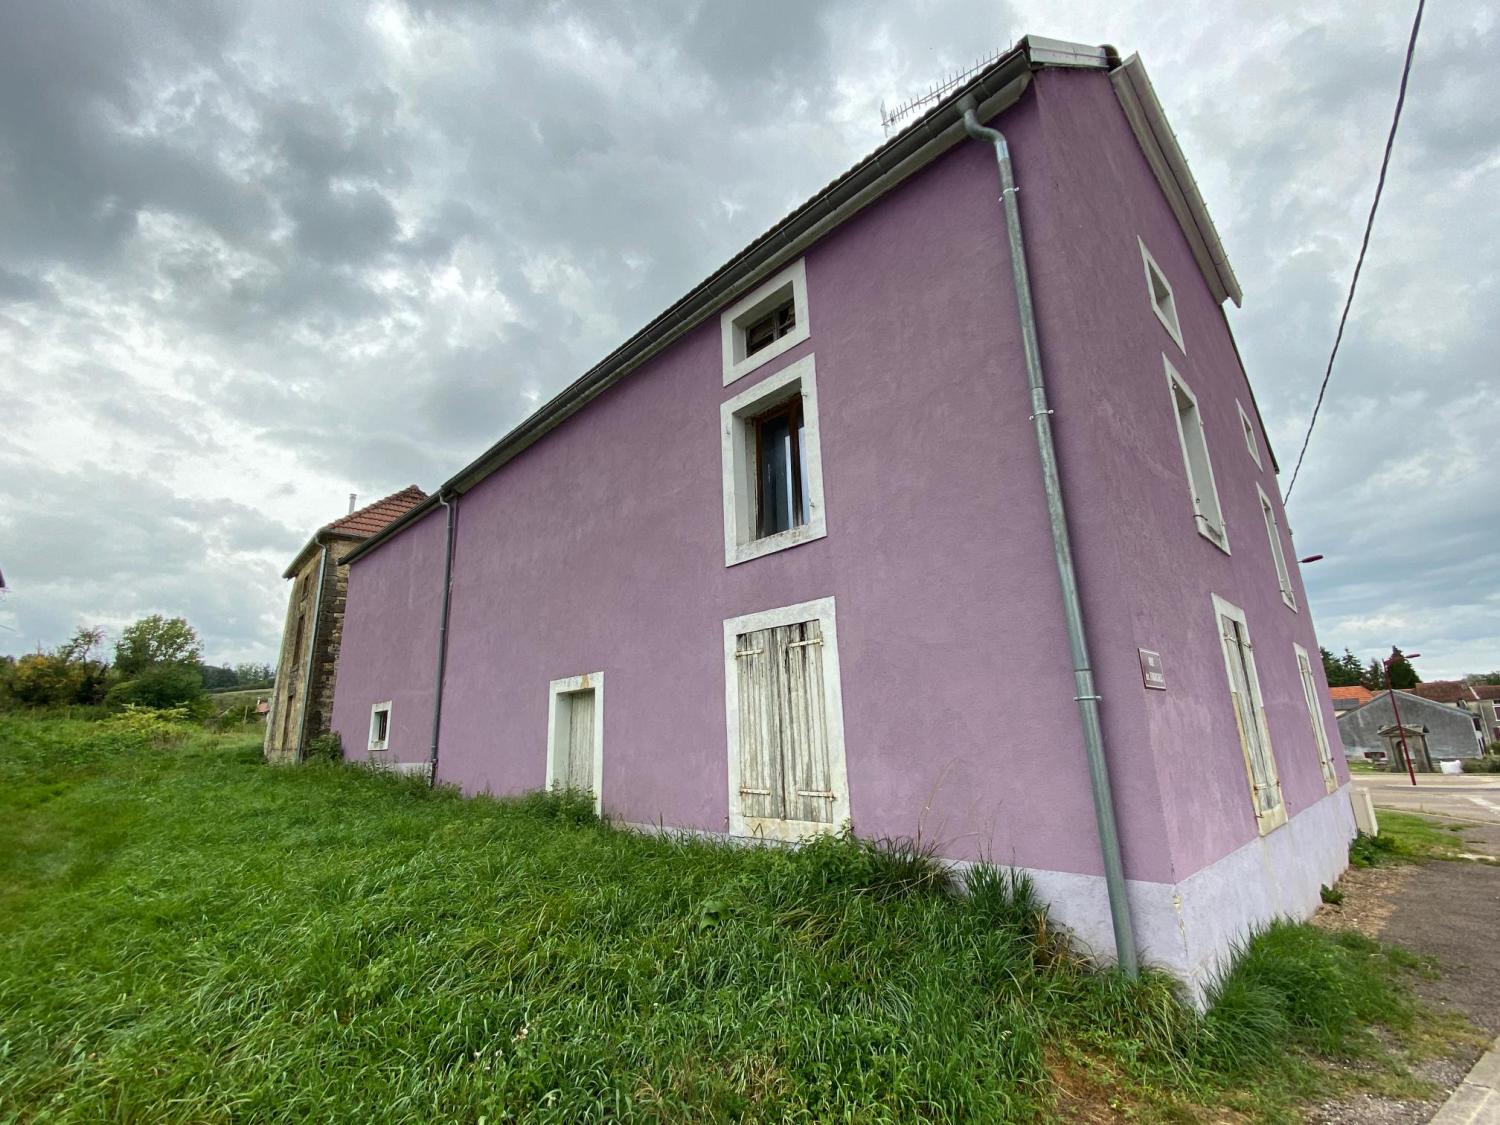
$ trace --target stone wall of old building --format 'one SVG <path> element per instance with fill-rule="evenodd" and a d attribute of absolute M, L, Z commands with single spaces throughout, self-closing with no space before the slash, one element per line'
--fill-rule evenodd
<path fill-rule="evenodd" d="M 316 548 L 306 552 L 291 580 L 291 593 L 277 665 L 277 673 L 264 746 L 266 759 L 273 762 L 295 762 L 308 741 L 328 731 L 347 585 L 347 567 L 337 562 L 359 540 L 320 534 Z M 328 566 L 323 566 L 324 551 L 329 553 Z M 319 596 L 320 575 L 323 588 Z"/>
<path fill-rule="evenodd" d="M 276 679 L 267 723 L 264 747 L 267 760 L 274 762 L 295 760 L 301 721 L 307 646 L 310 642 L 318 576 L 323 550 L 306 551 L 299 567 L 291 577 L 291 589 L 281 645 L 278 653 Z"/>
<path fill-rule="evenodd" d="M 341 540 L 334 540 L 325 548 L 329 555 L 313 641 L 313 653 L 310 676 L 305 694 L 306 716 L 304 724 L 306 741 L 329 732 L 348 577 L 348 567 L 337 562 L 354 544 Z"/>

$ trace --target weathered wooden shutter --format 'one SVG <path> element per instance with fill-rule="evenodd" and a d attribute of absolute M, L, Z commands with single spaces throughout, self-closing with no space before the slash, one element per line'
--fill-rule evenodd
<path fill-rule="evenodd" d="M 1227 616 L 1221 618 L 1222 633 L 1233 701 L 1241 743 L 1249 768 L 1257 818 L 1264 818 L 1276 814 L 1282 809 L 1282 795 L 1275 764 L 1266 734 L 1267 728 L 1264 714 L 1257 704 L 1257 695 L 1251 688 L 1251 676 L 1247 639 L 1243 636 L 1238 622 Z"/>
<path fill-rule="evenodd" d="M 578 791 L 592 791 L 594 782 L 593 775 L 595 707 L 595 694 L 592 689 L 569 693 L 566 697 L 568 705 L 567 760 L 564 782 L 567 788 Z"/>
<path fill-rule="evenodd" d="M 819 622 L 810 621 L 738 635 L 735 655 L 738 686 L 740 767 L 739 788 L 741 814 L 747 817 L 831 824 L 835 800 L 827 730 L 827 706 L 824 693 L 823 644 Z"/>
<path fill-rule="evenodd" d="M 1298 651 L 1297 656 L 1301 680 L 1315 744 L 1317 748 L 1326 789 L 1331 792 L 1337 787 L 1337 776 L 1332 759 L 1331 750 L 1323 724 L 1316 686 L 1309 660 L 1305 653 Z"/>

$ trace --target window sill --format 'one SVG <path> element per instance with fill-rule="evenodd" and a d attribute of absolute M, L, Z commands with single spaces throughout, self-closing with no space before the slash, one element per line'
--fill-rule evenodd
<path fill-rule="evenodd" d="M 826 526 L 819 512 L 814 511 L 811 522 L 800 527 L 748 542 L 726 546 L 726 567 L 734 566 L 766 555 L 775 553 L 826 537 Z"/>
<path fill-rule="evenodd" d="M 1230 556 L 1231 552 L 1227 544 L 1227 535 L 1214 533 L 1206 524 L 1202 517 L 1198 517 L 1196 521 L 1198 533 L 1205 539 L 1225 554 Z"/>

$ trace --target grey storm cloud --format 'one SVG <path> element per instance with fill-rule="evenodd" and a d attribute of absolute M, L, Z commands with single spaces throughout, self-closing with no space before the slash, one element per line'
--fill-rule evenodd
<path fill-rule="evenodd" d="M 877 112 L 1028 31 L 1141 50 L 1192 160 L 1248 296 L 1230 315 L 1287 481 L 1328 351 L 1387 128 L 1409 15 L 1342 0 L 1319 8 L 1191 3 L 1170 15 L 1142 0 L 1081 2 L 1062 17 L 1041 0 L 723 4 L 344 0 L 79 0 L 0 7 L 0 397 L 7 426 L 0 459 L 0 562 L 13 589 L 0 607 L 0 651 L 56 643 L 81 621 L 116 627 L 140 612 L 184 612 L 207 637 L 212 660 L 271 658 L 286 599 L 279 571 L 315 527 L 340 514 L 349 491 L 367 500 L 414 482 L 432 488 L 785 213 L 883 140 Z M 1496 350 L 1500 113 L 1488 92 L 1500 29 L 1475 11 L 1429 10 L 1387 195 L 1338 371 L 1289 513 L 1299 550 L 1328 556 L 1305 572 L 1324 643 L 1369 654 L 1393 642 L 1422 649 L 1428 674 L 1500 666 L 1500 503 L 1491 484 L 1500 379 Z"/>

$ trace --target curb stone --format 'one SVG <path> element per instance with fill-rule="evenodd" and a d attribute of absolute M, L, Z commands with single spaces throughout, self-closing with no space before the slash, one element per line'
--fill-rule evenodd
<path fill-rule="evenodd" d="M 1480 1059 L 1432 1120 L 1431 1125 L 1500 1125 L 1500 1038 Z"/>

